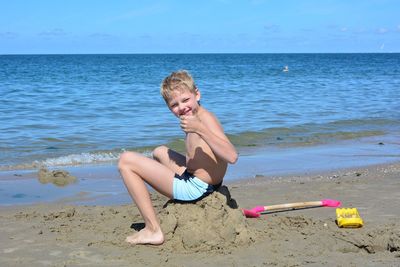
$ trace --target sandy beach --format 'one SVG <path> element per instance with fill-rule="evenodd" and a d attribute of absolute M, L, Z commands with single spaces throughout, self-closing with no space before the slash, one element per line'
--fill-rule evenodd
<path fill-rule="evenodd" d="M 383 165 L 302 176 L 274 177 L 261 177 L 233 182 L 226 185 L 232 197 L 228 203 L 226 195 L 215 193 L 194 204 L 167 203 L 168 199 L 155 193 L 152 197 L 166 235 L 166 243 L 161 246 L 131 246 L 124 242 L 125 237 L 141 227 L 143 222 L 134 204 L 114 206 L 86 206 L 54 204 L 2 207 L 0 211 L 1 232 L 0 239 L 0 266 L 205 266 L 322 266 L 398 266 L 400 255 L 400 224 L 398 220 L 400 213 L 400 163 Z M 335 208 L 324 207 L 267 214 L 255 219 L 245 218 L 241 213 L 241 208 L 251 208 L 257 205 L 268 205 L 304 201 L 320 200 L 327 198 L 340 200 L 343 207 L 356 207 L 364 221 L 364 227 L 357 229 L 340 229 L 335 222 Z"/>

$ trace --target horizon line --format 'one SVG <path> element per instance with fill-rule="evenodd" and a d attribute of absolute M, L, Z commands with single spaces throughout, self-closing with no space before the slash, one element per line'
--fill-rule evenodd
<path fill-rule="evenodd" d="M 0 56 L 29 56 L 62 55 L 192 55 L 207 54 L 211 55 L 216 54 L 399 54 L 400 52 L 186 52 L 151 52 L 147 53 L 6 53 L 4 54 L 0 53 Z"/>

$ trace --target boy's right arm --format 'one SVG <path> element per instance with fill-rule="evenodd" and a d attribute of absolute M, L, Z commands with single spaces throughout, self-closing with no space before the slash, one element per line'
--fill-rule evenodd
<path fill-rule="evenodd" d="M 201 120 L 196 116 L 185 116 L 183 124 L 181 119 L 181 126 L 185 132 L 194 132 L 200 135 L 202 138 L 208 145 L 216 156 L 233 165 L 238 159 L 238 155 L 234 146 L 229 140 L 225 134 L 222 127 L 216 118 L 211 113 L 207 113 L 204 117 L 203 115 Z"/>

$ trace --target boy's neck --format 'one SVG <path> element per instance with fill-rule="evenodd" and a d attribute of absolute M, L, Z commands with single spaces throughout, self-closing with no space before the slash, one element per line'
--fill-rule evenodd
<path fill-rule="evenodd" d="M 201 106 L 199 106 L 197 110 L 196 115 L 201 115 L 205 110 L 206 109 Z"/>

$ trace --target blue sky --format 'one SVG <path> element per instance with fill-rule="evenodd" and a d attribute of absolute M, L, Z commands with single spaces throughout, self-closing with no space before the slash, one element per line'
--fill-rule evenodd
<path fill-rule="evenodd" d="M 119 0 L 110 1 L 96 0 L 31 0 L 0 0 L 0 54 L 109 53 L 280 53 L 347 52 L 400 52 L 400 0 L 246 0 L 164 0 L 135 1 Z"/>

